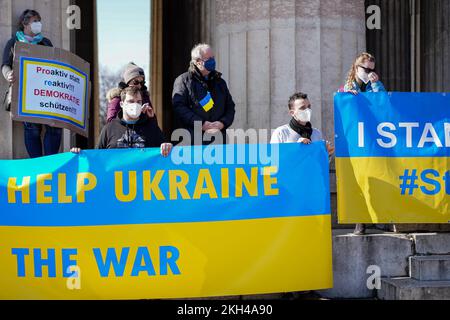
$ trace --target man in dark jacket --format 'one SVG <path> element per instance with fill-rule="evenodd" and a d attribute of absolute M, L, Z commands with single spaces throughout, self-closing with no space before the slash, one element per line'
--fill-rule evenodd
<path fill-rule="evenodd" d="M 173 108 L 177 126 L 189 130 L 191 137 L 191 142 L 194 143 L 194 123 L 198 121 L 203 133 L 214 135 L 218 133 L 222 133 L 223 143 L 226 143 L 225 137 L 226 129 L 231 126 L 234 120 L 235 110 L 235 105 L 226 83 L 221 77 L 221 74 L 215 70 L 216 65 L 212 49 L 208 44 L 198 44 L 192 50 L 190 67 L 188 71 L 180 76 L 175 80 L 172 97 Z M 205 144 L 209 143 L 204 141 Z"/>
<path fill-rule="evenodd" d="M 172 148 L 172 144 L 164 142 L 164 136 L 156 122 L 152 121 L 148 118 L 147 114 L 142 112 L 142 97 L 139 87 L 128 87 L 121 91 L 121 104 L 122 109 L 118 114 L 117 118 L 105 125 L 102 131 L 97 145 L 97 149 L 137 148 L 143 148 L 160 147 L 162 156 L 168 156 Z M 71 152 L 80 153 L 80 148 L 72 148 Z"/>

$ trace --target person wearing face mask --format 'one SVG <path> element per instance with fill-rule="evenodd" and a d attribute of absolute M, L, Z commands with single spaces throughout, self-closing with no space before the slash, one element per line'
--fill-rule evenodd
<path fill-rule="evenodd" d="M 125 68 L 122 76 L 122 80 L 119 84 L 117 88 L 114 88 L 108 91 L 106 98 L 108 103 L 107 110 L 107 121 L 108 123 L 117 117 L 117 115 L 121 109 L 120 103 L 121 101 L 120 95 L 122 90 L 126 88 L 131 86 L 138 87 L 141 91 L 142 98 L 143 102 L 143 112 L 147 114 L 151 121 L 157 122 L 154 110 L 151 102 L 149 93 L 147 88 L 145 85 L 145 77 L 144 70 L 132 62 L 130 62 Z"/>
<path fill-rule="evenodd" d="M 380 80 L 378 74 L 375 73 L 375 57 L 368 53 L 361 53 L 355 60 L 348 74 L 345 86 L 341 91 L 346 92 L 350 92 L 355 95 L 361 92 L 387 92 L 383 84 Z M 367 224 L 356 224 L 353 234 L 358 235 L 364 235 L 366 232 Z M 387 225 L 381 226 L 382 230 L 397 232 L 395 224 Z"/>
<path fill-rule="evenodd" d="M 212 48 L 207 44 L 199 44 L 194 47 L 191 52 L 191 60 L 188 72 L 181 75 L 175 80 L 172 95 L 172 102 L 177 128 L 183 128 L 188 130 L 191 135 L 191 141 L 194 142 L 194 126 L 195 122 L 201 122 L 202 133 L 213 134 L 220 132 L 223 138 L 223 143 L 226 143 L 226 129 L 231 126 L 234 120 L 235 110 L 235 105 L 226 83 L 222 78 L 220 72 L 216 71 L 216 63 Z M 207 144 L 211 142 L 204 141 L 203 144 Z"/>
<path fill-rule="evenodd" d="M 271 143 L 297 143 L 310 144 L 313 142 L 323 140 L 322 133 L 317 129 L 312 127 L 311 120 L 312 111 L 310 102 L 306 94 L 299 92 L 292 95 L 289 99 L 288 106 L 291 118 L 290 123 L 277 128 L 273 133 L 271 139 Z M 326 146 L 330 159 L 334 153 L 334 147 L 327 141 Z"/>
<path fill-rule="evenodd" d="M 121 103 L 120 101 L 121 110 L 116 118 L 103 127 L 99 140 L 96 147 L 98 149 L 138 148 L 147 148 L 160 147 L 161 153 L 164 157 L 168 156 L 172 148 L 172 143 L 165 143 L 164 135 L 156 123 L 151 121 L 146 113 L 143 112 L 143 101 L 140 88 L 134 86 L 123 89 L 121 93 Z M 71 152 L 76 153 L 80 152 L 80 148 L 72 148 Z"/>
<path fill-rule="evenodd" d="M 19 18 L 18 29 L 16 33 L 7 43 L 4 50 L 1 69 L 3 75 L 10 85 L 8 92 L 5 94 L 3 103 L 6 110 L 10 112 L 11 96 L 11 87 L 16 81 L 16 77 L 13 69 L 14 49 L 16 43 L 20 42 L 52 47 L 52 42 L 41 34 L 42 29 L 41 16 L 36 10 L 26 9 Z M 45 133 L 43 141 L 41 139 L 41 133 L 43 125 L 34 123 L 24 122 L 24 141 L 28 153 L 31 158 L 39 157 L 45 155 L 50 155 L 58 153 L 60 146 L 62 133 L 62 129 L 53 127 L 45 124 Z"/>
<path fill-rule="evenodd" d="M 367 53 L 361 53 L 355 60 L 348 74 L 346 82 L 344 86 L 344 92 L 350 92 L 354 94 L 357 94 L 361 92 L 382 92 L 386 91 L 386 90 L 377 73 L 375 73 L 375 58 L 371 54 Z"/>

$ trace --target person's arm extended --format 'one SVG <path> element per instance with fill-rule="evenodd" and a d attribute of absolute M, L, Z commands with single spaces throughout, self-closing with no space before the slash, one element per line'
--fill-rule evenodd
<path fill-rule="evenodd" d="M 2 60 L 2 73 L 5 79 L 8 81 L 8 77 L 12 70 L 13 62 L 13 54 L 12 52 L 14 44 L 15 43 L 14 39 L 10 39 L 5 46 L 3 53 Z"/>
<path fill-rule="evenodd" d="M 175 81 L 173 89 L 172 98 L 173 109 L 176 116 L 185 127 L 190 128 L 194 128 L 194 121 L 201 121 L 203 124 L 203 119 L 199 115 L 195 114 L 189 106 L 189 98 L 188 89 L 183 81 L 183 77 L 178 77 Z"/>
<path fill-rule="evenodd" d="M 3 65 L 2 68 L 2 73 L 4 78 L 8 81 L 8 77 L 10 73 L 12 70 L 12 68 L 11 67 L 7 65 Z"/>

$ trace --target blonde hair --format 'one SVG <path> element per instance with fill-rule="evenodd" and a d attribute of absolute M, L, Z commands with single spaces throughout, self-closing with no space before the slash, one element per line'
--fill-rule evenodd
<path fill-rule="evenodd" d="M 372 55 L 366 52 L 364 52 L 359 55 L 355 60 L 350 69 L 348 73 L 346 82 L 345 86 L 349 89 L 354 89 L 353 86 L 354 81 L 356 81 L 356 75 L 358 66 L 367 61 L 374 62 L 375 62 L 375 57 Z"/>

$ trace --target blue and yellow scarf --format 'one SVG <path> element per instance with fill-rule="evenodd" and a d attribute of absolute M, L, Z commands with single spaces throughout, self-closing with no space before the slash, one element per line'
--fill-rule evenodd
<path fill-rule="evenodd" d="M 43 37 L 41 33 L 40 33 L 33 37 L 26 35 L 25 35 L 23 31 L 17 31 L 16 33 L 16 37 L 19 42 L 22 42 L 32 44 L 36 44 L 40 43 L 43 39 Z"/>

